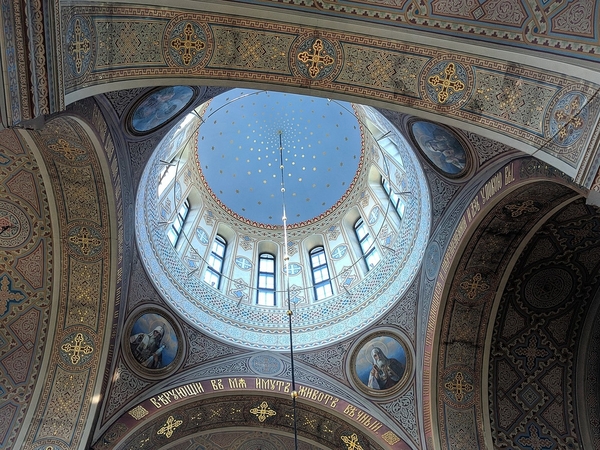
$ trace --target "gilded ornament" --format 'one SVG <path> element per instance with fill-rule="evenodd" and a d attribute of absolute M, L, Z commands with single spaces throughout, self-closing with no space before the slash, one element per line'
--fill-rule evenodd
<path fill-rule="evenodd" d="M 525 212 L 538 212 L 539 208 L 535 207 L 533 200 L 528 200 L 520 204 L 511 204 L 506 206 L 507 210 L 511 211 L 511 217 L 515 218 L 521 216 Z"/>
<path fill-rule="evenodd" d="M 259 406 L 254 408 L 250 409 L 250 413 L 254 414 L 258 418 L 259 422 L 263 422 L 269 417 L 276 415 L 276 412 L 270 409 L 267 403 L 268 402 L 263 401 Z"/>
<path fill-rule="evenodd" d="M 306 65 L 311 78 L 316 78 L 323 69 L 327 66 L 331 65 L 335 62 L 333 57 L 325 53 L 325 48 L 322 39 L 316 39 L 313 44 L 311 50 L 313 51 L 303 51 L 298 54 L 298 60 Z"/>
<path fill-rule="evenodd" d="M 78 18 L 75 22 L 74 30 L 71 42 L 69 46 L 69 52 L 73 57 L 75 61 L 76 72 L 79 74 L 81 71 L 84 57 L 90 51 L 91 47 L 90 41 L 85 37 L 81 27 L 81 23 Z"/>
<path fill-rule="evenodd" d="M 198 36 L 192 23 L 187 22 L 181 34 L 171 41 L 171 46 L 181 57 L 184 65 L 188 66 L 198 52 L 202 51 L 206 45 L 203 41 L 196 39 Z"/>
<path fill-rule="evenodd" d="M 476 273 L 473 277 L 471 281 L 466 281 L 461 283 L 460 286 L 463 289 L 467 291 L 467 297 L 472 300 L 476 297 L 478 293 L 483 292 L 488 290 L 490 286 L 486 282 L 482 281 L 482 277 L 481 273 Z"/>
<path fill-rule="evenodd" d="M 178 428 L 183 422 L 182 420 L 176 419 L 172 416 L 169 416 L 165 424 L 157 431 L 157 435 L 163 435 L 167 438 L 170 438 L 173 434 L 176 428 Z"/>
<path fill-rule="evenodd" d="M 137 420 L 139 420 L 146 416 L 149 413 L 143 406 L 139 405 L 134 408 L 127 413 Z"/>
<path fill-rule="evenodd" d="M 355 432 L 352 435 L 348 436 L 341 436 L 342 443 L 343 441 L 346 446 L 346 450 L 363 450 L 363 447 L 360 445 L 358 437 Z"/>
<path fill-rule="evenodd" d="M 401 440 L 400 439 L 396 434 L 391 431 L 388 431 L 382 435 L 382 437 L 388 444 L 393 445 L 394 445 Z"/>
<path fill-rule="evenodd" d="M 79 148 L 71 146 L 69 142 L 61 138 L 59 138 L 56 144 L 52 144 L 48 146 L 51 150 L 60 154 L 66 158 L 71 161 L 75 161 L 78 156 L 85 155 L 85 151 Z"/>
<path fill-rule="evenodd" d="M 454 63 L 449 63 L 442 73 L 428 77 L 428 83 L 438 92 L 438 102 L 441 104 L 445 103 L 453 92 L 464 91 L 465 85 L 456 75 L 456 71 Z"/>
<path fill-rule="evenodd" d="M 94 348 L 86 342 L 84 337 L 82 333 L 77 333 L 73 341 L 66 343 L 61 346 L 61 349 L 70 356 L 71 363 L 74 365 L 78 364 L 81 358 L 81 355 L 88 355 L 93 352 Z"/>
<path fill-rule="evenodd" d="M 454 379 L 445 383 L 444 387 L 453 394 L 458 402 L 462 402 L 466 394 L 473 391 L 473 385 L 467 382 L 464 377 L 463 373 L 459 371 L 455 375 Z"/>
<path fill-rule="evenodd" d="M 88 229 L 86 227 L 82 227 L 77 234 L 69 237 L 69 242 L 79 247 L 82 254 L 88 256 L 94 248 L 99 246 L 102 242 L 98 239 L 92 236 Z"/>

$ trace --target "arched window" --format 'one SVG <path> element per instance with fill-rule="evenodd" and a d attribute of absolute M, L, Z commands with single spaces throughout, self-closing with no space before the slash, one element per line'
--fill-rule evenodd
<path fill-rule="evenodd" d="M 363 219 L 359 218 L 355 223 L 354 228 L 361 250 L 363 256 L 368 270 L 372 269 L 380 260 L 380 255 L 375 245 L 373 237 L 370 234 L 368 228 L 365 224 Z"/>
<path fill-rule="evenodd" d="M 220 290 L 220 281 L 221 283 L 223 265 L 227 244 L 224 238 L 219 235 L 217 235 L 211 247 L 207 262 L 207 266 L 204 277 L 204 282 Z"/>
<path fill-rule="evenodd" d="M 387 179 L 382 176 L 381 181 L 382 186 L 394 208 L 397 212 L 401 220 L 404 213 L 404 204 L 401 200 L 399 196 L 394 192 L 391 185 Z"/>
<path fill-rule="evenodd" d="M 257 303 L 258 305 L 267 306 L 275 306 L 275 293 L 276 289 L 275 280 L 275 256 L 268 253 L 262 253 L 259 255 L 258 274 L 258 280 Z"/>
<path fill-rule="evenodd" d="M 179 238 L 181 234 L 184 224 L 190 209 L 190 204 L 189 199 L 185 199 L 178 211 L 175 217 L 173 222 L 170 226 L 167 232 L 167 235 L 172 245 L 176 246 Z"/>
<path fill-rule="evenodd" d="M 310 252 L 310 260 L 313 280 L 315 297 L 317 301 L 332 295 L 332 289 L 328 267 L 323 245 L 313 248 Z"/>

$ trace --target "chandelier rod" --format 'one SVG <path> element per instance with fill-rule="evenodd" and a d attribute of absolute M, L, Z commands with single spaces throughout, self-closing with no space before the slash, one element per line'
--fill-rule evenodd
<path fill-rule="evenodd" d="M 298 395 L 296 390 L 293 348 L 292 317 L 293 313 L 291 309 L 290 287 L 289 274 L 289 258 L 288 247 L 287 224 L 286 206 L 285 199 L 285 187 L 283 149 L 282 140 L 282 132 L 280 129 L 279 134 L 279 145 L 280 165 L 281 181 L 283 233 L 284 241 L 284 278 L 285 290 L 287 298 L 287 310 L 289 330 L 290 348 L 291 374 L 292 390 L 291 394 L 292 400 L 295 450 L 298 450 L 297 417 L 296 400 Z"/>

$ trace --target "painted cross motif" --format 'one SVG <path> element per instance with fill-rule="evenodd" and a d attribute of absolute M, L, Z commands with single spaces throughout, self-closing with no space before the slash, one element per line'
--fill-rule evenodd
<path fill-rule="evenodd" d="M 84 155 L 85 151 L 81 149 L 76 147 L 72 147 L 70 143 L 63 139 L 58 139 L 57 144 L 48 145 L 50 149 L 60 154 L 71 161 L 73 161 L 78 157 L 76 156 Z"/>
<path fill-rule="evenodd" d="M 90 51 L 91 47 L 90 43 L 88 39 L 84 37 L 81 26 L 80 20 L 78 18 L 75 23 L 74 29 L 74 33 L 72 37 L 72 40 L 69 46 L 69 51 L 75 60 L 76 69 L 77 73 L 80 73 L 85 55 Z"/>
<path fill-rule="evenodd" d="M 456 77 L 456 72 L 454 63 L 449 63 L 441 74 L 437 74 L 433 76 L 429 77 L 428 81 L 430 85 L 434 87 L 438 93 L 438 99 L 439 103 L 444 103 L 449 99 L 451 91 L 458 92 L 464 90 L 465 84 Z"/>
<path fill-rule="evenodd" d="M 169 416 L 167 419 L 166 423 L 157 431 L 157 435 L 165 435 L 166 438 L 170 438 L 173 434 L 176 428 L 180 426 L 183 422 L 182 420 L 176 420 L 173 416 Z"/>
<path fill-rule="evenodd" d="M 101 241 L 91 235 L 86 227 L 82 227 L 77 235 L 69 237 L 69 241 L 73 244 L 78 246 L 84 255 L 89 255 L 92 249 L 100 245 Z"/>
<path fill-rule="evenodd" d="M 514 350 L 514 353 L 526 359 L 527 368 L 530 372 L 533 371 L 536 365 L 536 360 L 539 358 L 546 358 L 549 354 L 548 350 L 542 348 L 538 348 L 538 339 L 535 335 L 530 338 L 528 343 L 526 347 L 524 346 L 519 347 Z"/>
<path fill-rule="evenodd" d="M 259 422 L 264 422 L 268 416 L 269 417 L 276 415 L 276 412 L 270 409 L 267 403 L 268 402 L 263 401 L 258 407 L 250 409 L 250 413 L 254 414 L 258 418 Z"/>
<path fill-rule="evenodd" d="M 515 218 L 521 216 L 525 212 L 538 212 L 539 208 L 535 207 L 533 200 L 528 200 L 520 204 L 515 204 L 507 205 L 506 208 L 507 210 L 512 211 L 511 217 Z"/>
<path fill-rule="evenodd" d="M 85 342 L 84 337 L 82 333 L 78 333 L 75 338 L 72 342 L 63 344 L 61 348 L 63 351 L 70 355 L 71 363 L 76 366 L 79 362 L 82 354 L 85 355 L 91 354 L 94 350 L 92 346 Z"/>
<path fill-rule="evenodd" d="M 473 385 L 465 381 L 464 376 L 461 371 L 455 374 L 454 380 L 449 381 L 445 383 L 444 387 L 452 393 L 458 402 L 462 402 L 465 395 L 473 390 Z"/>
<path fill-rule="evenodd" d="M 556 110 L 554 113 L 554 117 L 557 122 L 559 129 L 557 137 L 561 143 L 575 130 L 582 128 L 584 125 L 584 121 L 579 115 L 581 107 L 579 96 L 575 96 L 568 106 L 563 109 Z"/>
<path fill-rule="evenodd" d="M 529 436 L 525 437 L 525 436 L 520 437 L 518 440 L 521 445 L 529 447 L 533 450 L 538 450 L 549 449 L 553 447 L 553 443 L 550 439 L 540 437 L 539 431 L 536 426 L 532 424 L 529 428 Z"/>
<path fill-rule="evenodd" d="M 311 78 L 315 78 L 325 66 L 333 65 L 334 61 L 333 57 L 324 53 L 324 46 L 321 39 L 316 39 L 312 46 L 312 52 L 304 51 L 298 54 L 298 59 L 307 66 Z"/>
<path fill-rule="evenodd" d="M 473 277 L 471 281 L 466 281 L 461 283 L 460 286 L 463 289 L 467 291 L 467 297 L 472 300 L 479 292 L 483 292 L 489 289 L 490 286 L 482 280 L 482 276 L 481 273 L 476 273 Z"/>
<path fill-rule="evenodd" d="M 191 23 L 187 23 L 184 28 L 183 33 L 179 36 L 171 41 L 171 46 L 180 54 L 185 65 L 189 65 L 193 58 L 197 53 L 205 48 L 205 43 L 199 40 L 194 40 L 197 36 Z"/>
<path fill-rule="evenodd" d="M 25 299 L 25 295 L 21 291 L 15 290 L 11 290 L 11 281 L 8 276 L 9 275 L 4 275 L 0 280 L 0 315 L 4 314 L 7 311 L 9 302 L 16 302 L 21 301 Z"/>
<path fill-rule="evenodd" d="M 363 448 L 360 444 L 357 436 L 356 433 L 351 434 L 353 435 L 347 436 L 341 436 L 341 439 L 346 445 L 347 450 L 363 450 Z"/>

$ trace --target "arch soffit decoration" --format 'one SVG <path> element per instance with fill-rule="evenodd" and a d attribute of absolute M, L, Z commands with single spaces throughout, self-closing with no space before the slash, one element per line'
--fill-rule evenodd
<path fill-rule="evenodd" d="M 446 237 L 446 248 L 437 259 L 433 276 L 427 275 L 432 284 L 430 304 L 423 307 L 423 311 L 430 311 L 425 334 L 423 362 L 423 391 L 424 427 L 428 446 L 451 448 L 458 436 L 448 430 L 453 426 L 447 422 L 452 419 L 463 420 L 472 447 L 491 445 L 491 436 L 485 434 L 482 425 L 487 418 L 487 398 L 481 397 L 487 393 L 487 380 L 481 380 L 482 373 L 487 373 L 486 350 L 488 327 L 492 325 L 499 296 L 494 295 L 506 281 L 505 273 L 523 239 L 544 215 L 549 214 L 556 207 L 573 201 L 580 196 L 580 188 L 562 173 L 543 163 L 527 156 L 508 162 L 488 179 L 481 182 L 481 186 L 466 207 L 452 235 Z M 511 239 L 501 243 L 489 241 L 486 249 L 482 250 L 491 218 L 500 214 L 506 214 L 506 224 L 487 233 L 493 236 L 500 234 Z M 452 338 L 456 343 L 472 342 L 477 351 L 460 364 L 450 363 L 457 355 L 449 343 Z M 440 248 L 439 236 L 434 235 L 425 257 L 426 265 L 430 260 L 432 247 Z M 480 323 L 479 329 L 460 325 L 468 314 L 477 311 L 478 317 L 469 316 L 468 323 Z M 469 330 L 461 341 L 451 334 L 459 328 Z M 544 198 L 534 193 L 539 188 L 546 198 L 542 203 L 531 199 Z M 497 265 L 496 269 L 488 268 L 492 262 Z"/>
<path fill-rule="evenodd" d="M 474 131 L 541 158 L 574 178 L 576 182 L 589 187 L 598 168 L 592 153 L 600 131 L 597 125 L 600 105 L 595 93 L 600 89 L 595 73 L 582 69 L 577 72 L 588 79 L 568 76 L 571 66 L 556 64 L 563 72 L 552 72 L 548 66 L 539 68 L 512 63 L 506 53 L 498 59 L 456 51 L 440 52 L 438 48 L 335 30 L 335 22 L 320 22 L 331 24 L 332 30 L 317 30 L 313 27 L 227 15 L 149 9 L 111 8 L 110 13 L 121 13 L 135 24 L 141 16 L 154 16 L 152 33 L 139 33 L 140 49 L 154 45 L 143 36 L 155 35 L 161 43 L 150 69 L 128 70 L 129 53 L 120 60 L 118 51 L 110 65 L 101 65 L 102 57 L 112 37 L 95 28 L 96 17 L 106 13 L 106 8 L 74 5 L 64 8 L 65 18 L 61 44 L 65 48 L 75 48 L 77 39 L 87 40 L 86 51 L 66 53 L 68 63 L 65 68 L 65 98 L 68 103 L 87 96 L 134 85 L 201 84 L 240 85 L 302 93 L 307 92 L 399 110 Z M 242 40 L 251 38 L 265 48 L 276 48 L 272 58 L 259 58 L 255 55 L 218 44 L 231 38 L 232 33 Z M 382 61 L 400 61 L 401 65 L 392 78 L 389 66 L 378 67 Z M 194 42 L 183 45 L 184 27 L 194 30 Z M 151 56 L 135 55 L 141 62 Z M 72 32 L 77 25 L 80 34 Z M 293 16 L 285 16 L 293 23 Z"/>
<path fill-rule="evenodd" d="M 293 435 L 293 422 L 289 419 L 292 413 L 291 400 L 278 395 L 246 391 L 243 395 L 239 392 L 217 397 L 208 397 L 202 400 L 184 402 L 176 407 L 160 412 L 151 418 L 146 418 L 143 406 L 139 406 L 132 410 L 128 421 L 137 425 L 129 431 L 123 423 L 113 427 L 91 448 L 94 450 L 128 449 L 134 442 L 145 441 L 150 449 L 157 449 L 190 439 L 197 435 L 211 431 L 227 431 L 229 428 L 255 430 L 257 426 L 266 431 L 271 430 Z M 297 403 L 297 412 L 299 416 L 298 433 L 300 439 L 318 444 L 327 448 L 340 448 L 346 443 L 353 443 L 364 448 L 381 450 L 395 444 L 393 448 L 410 448 L 390 436 L 385 439 L 373 440 L 373 435 L 362 427 L 348 421 L 326 409 L 305 403 Z M 223 421 L 218 415 L 224 411 L 230 416 L 228 421 Z"/>
<path fill-rule="evenodd" d="M 122 249 L 117 249 L 116 242 L 123 242 L 122 201 L 119 181 L 119 170 L 111 137 L 101 113 L 93 101 L 84 101 L 78 106 L 86 111 L 80 116 L 76 107 L 71 114 L 49 120 L 43 130 L 22 132 L 24 138 L 36 152 L 43 169 L 46 188 L 55 201 L 55 228 L 61 239 L 54 252 L 57 260 L 54 311 L 62 319 L 51 321 L 55 325 L 53 341 L 45 355 L 45 370 L 36 382 L 41 392 L 38 403 L 33 405 L 29 414 L 38 423 L 18 436 L 17 445 L 35 447 L 61 439 L 76 443 L 84 439 L 88 418 L 95 416 L 98 403 L 93 400 L 101 391 L 111 335 L 117 324 L 112 322 L 113 313 L 120 303 L 119 287 L 122 281 Z M 63 396 L 66 389 L 69 393 L 68 401 L 59 402 L 53 400 L 58 396 Z"/>

